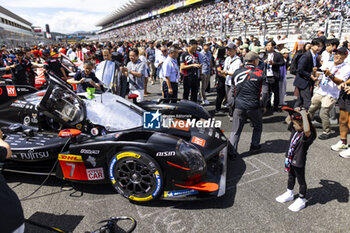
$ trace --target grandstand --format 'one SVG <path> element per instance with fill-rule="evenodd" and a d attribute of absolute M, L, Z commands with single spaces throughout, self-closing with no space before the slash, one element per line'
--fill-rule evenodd
<path fill-rule="evenodd" d="M 32 24 L 19 16 L 8 10 L 0 6 L 0 41 L 2 44 L 6 44 L 12 47 L 20 45 L 25 45 L 24 41 L 29 42 L 33 41 L 35 39 L 31 26 Z"/>
<path fill-rule="evenodd" d="M 294 39 L 298 34 L 302 34 L 305 38 L 309 39 L 315 36 L 315 32 L 321 27 L 326 28 L 328 33 L 334 33 L 338 38 L 343 38 L 350 33 L 350 2 L 325 0 L 321 1 L 312 1 L 290 0 L 286 1 L 252 0 L 225 1 L 201 0 L 175 0 L 171 1 L 133 0 L 113 12 L 96 25 L 103 27 L 98 33 L 100 40 L 119 39 L 155 39 L 159 38 L 176 39 L 180 37 L 185 39 L 202 36 L 207 37 L 218 37 L 230 36 L 234 37 L 254 35 L 262 38 L 266 35 L 289 35 L 289 39 Z"/>

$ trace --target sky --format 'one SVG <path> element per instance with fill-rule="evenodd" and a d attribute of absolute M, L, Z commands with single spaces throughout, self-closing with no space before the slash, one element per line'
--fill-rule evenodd
<path fill-rule="evenodd" d="M 95 26 L 99 21 L 124 4 L 127 0 L 0 0 L 0 5 L 30 22 L 35 26 L 41 26 L 42 30 L 45 30 L 45 24 L 49 24 L 51 32 L 72 33 L 78 31 L 88 31 L 100 29 Z"/>

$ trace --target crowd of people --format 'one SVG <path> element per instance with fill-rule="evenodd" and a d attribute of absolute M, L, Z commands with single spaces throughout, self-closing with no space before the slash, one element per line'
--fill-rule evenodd
<path fill-rule="evenodd" d="M 350 6 L 348 2 L 330 0 L 296 1 L 283 1 L 281 0 L 272 2 L 267 0 L 240 0 L 238 1 L 232 1 L 210 2 L 196 7 L 192 7 L 158 16 L 155 16 L 151 19 L 112 30 L 101 35 L 108 38 L 146 38 L 152 35 L 162 36 L 169 38 L 185 37 L 191 35 L 219 31 L 221 23 L 221 10 L 223 8 L 224 24 L 229 32 L 236 28 L 240 28 L 243 30 L 246 26 L 246 22 L 259 27 L 259 32 L 263 32 L 264 22 L 276 22 L 276 29 L 282 25 L 282 21 L 289 15 L 292 23 L 297 23 L 297 28 L 302 29 L 308 19 L 323 24 L 328 17 L 332 19 L 337 19 L 341 17 L 349 17 L 350 13 Z M 118 22 L 124 21 L 120 18 Z"/>
<path fill-rule="evenodd" d="M 245 123 L 248 117 L 254 130 L 249 151 L 258 152 L 261 147 L 260 143 L 263 127 L 263 115 L 269 110 L 272 114 L 282 111 L 287 104 L 285 100 L 287 85 L 286 79 L 288 71 L 295 76 L 293 84 L 296 98 L 293 108 L 289 108 L 290 116 L 287 120 L 292 134 L 289 150 L 286 155 L 286 168 L 289 172 L 288 191 L 276 199 L 279 203 L 291 200 L 296 177 L 301 187 L 298 201 L 289 208 L 293 211 L 298 211 L 305 207 L 306 184 L 305 179 L 305 161 L 308 148 L 316 138 L 315 124 L 320 124 L 324 132 L 317 137 L 321 140 L 326 140 L 332 137 L 331 124 L 339 124 L 340 140 L 334 145 L 330 145 L 330 149 L 341 152 L 338 154 L 344 158 L 350 158 L 350 152 L 347 141 L 350 111 L 350 85 L 350 44 L 347 37 L 343 42 L 331 36 L 326 39 L 324 29 L 319 29 L 317 38 L 306 42 L 299 36 L 292 51 L 286 48 L 281 36 L 277 38 L 268 35 L 265 41 L 260 41 L 253 35 L 248 38 L 228 38 L 224 40 L 203 37 L 187 41 L 180 38 L 174 41 L 164 40 L 154 41 L 150 40 L 118 41 L 53 45 L 18 49 L 11 52 L 4 45 L 1 49 L 1 65 L 5 71 L 12 73 L 15 84 L 33 85 L 32 69 L 40 67 L 53 72 L 63 78 L 68 78 L 57 58 L 64 54 L 74 61 L 83 62 L 83 68 L 67 81 L 78 85 L 77 92 L 85 92 L 89 88 L 116 88 L 115 93 L 125 98 L 129 94 L 136 94 L 138 102 L 143 101 L 148 94 L 147 85 L 156 85 L 166 102 L 175 102 L 179 99 L 189 100 L 204 105 L 215 104 L 215 115 L 227 115 L 232 122 L 232 131 L 230 137 L 229 155 L 233 158 L 238 155 L 238 142 Z M 95 76 L 102 70 L 109 76 L 118 77 L 115 85 L 106 85 Z M 215 89 L 216 94 L 215 103 L 209 101 L 207 94 Z M 315 116 L 318 110 L 321 123 L 317 123 Z M 178 93 L 181 87 L 184 89 L 181 97 Z M 43 65 L 38 62 L 41 58 L 45 59 Z M 335 117 L 339 107 L 339 118 Z"/>

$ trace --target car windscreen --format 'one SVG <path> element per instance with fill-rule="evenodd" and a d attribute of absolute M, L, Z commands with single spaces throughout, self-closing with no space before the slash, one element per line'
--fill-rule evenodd
<path fill-rule="evenodd" d="M 94 124 L 100 125 L 105 127 L 109 131 L 117 131 L 130 129 L 140 127 L 143 125 L 143 114 L 144 110 L 130 102 L 124 99 L 119 96 L 109 93 L 105 93 L 97 96 L 92 100 L 85 100 L 86 109 L 87 113 L 87 119 L 91 121 Z"/>

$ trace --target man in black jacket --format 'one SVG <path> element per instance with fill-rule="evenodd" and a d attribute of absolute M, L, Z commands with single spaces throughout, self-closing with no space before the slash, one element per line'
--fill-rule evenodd
<path fill-rule="evenodd" d="M 253 132 L 250 150 L 253 151 L 261 149 L 260 142 L 262 131 L 262 113 L 266 111 L 266 105 L 268 92 L 268 88 L 265 77 L 262 70 L 255 68 L 259 63 L 259 57 L 257 53 L 250 52 L 245 55 L 244 59 L 248 63 L 243 67 L 239 68 L 233 75 L 232 81 L 235 86 L 235 108 L 233 114 L 232 131 L 230 137 L 230 141 L 233 147 L 233 154 L 238 155 L 237 149 L 240 136 L 241 133 L 246 120 L 249 116 L 253 125 Z M 262 101 L 259 100 L 262 93 Z"/>
<path fill-rule="evenodd" d="M 267 80 L 269 85 L 269 94 L 274 92 L 274 111 L 278 111 L 279 109 L 278 107 L 280 102 L 279 93 L 280 68 L 281 66 L 285 65 L 285 62 L 283 57 L 280 53 L 275 51 L 274 48 L 277 44 L 273 41 L 271 41 L 267 43 L 266 48 L 267 55 L 266 56 L 266 60 L 264 61 Z"/>
<path fill-rule="evenodd" d="M 298 65 L 297 70 L 296 77 L 294 81 L 294 86 L 298 89 L 299 93 L 298 98 L 294 106 L 295 107 L 299 107 L 303 106 L 304 108 L 308 110 L 311 104 L 311 100 L 314 84 L 317 78 L 313 70 L 314 67 L 320 67 L 321 65 L 317 57 L 323 47 L 323 41 L 319 38 L 314 38 L 311 43 L 311 47 L 310 51 L 306 52 L 298 61 Z"/>
<path fill-rule="evenodd" d="M 0 231 L 4 233 L 10 233 L 15 232 L 17 233 L 24 232 L 24 219 L 23 210 L 20 202 L 15 192 L 10 189 L 5 180 L 3 176 L 0 173 Z M 5 160 L 6 158 L 10 158 L 12 154 L 10 147 L 3 139 L 3 134 L 0 129 L 0 162 Z"/>

